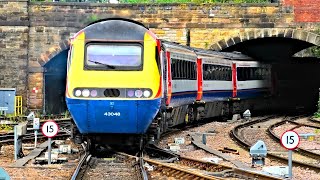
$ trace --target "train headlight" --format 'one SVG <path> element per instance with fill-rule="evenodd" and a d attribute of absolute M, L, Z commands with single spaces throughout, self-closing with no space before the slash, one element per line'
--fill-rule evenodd
<path fill-rule="evenodd" d="M 92 97 L 96 97 L 98 93 L 97 90 L 91 90 L 90 95 Z"/>
<path fill-rule="evenodd" d="M 135 97 L 139 97 L 138 98 L 142 97 L 143 92 L 140 90 L 136 90 L 135 93 Z"/>
<path fill-rule="evenodd" d="M 75 93 L 76 98 L 77 97 L 81 96 L 81 90 L 76 90 Z"/>
<path fill-rule="evenodd" d="M 82 96 L 87 97 L 89 97 L 90 93 L 91 92 L 87 89 L 84 89 L 82 92 Z"/>
<path fill-rule="evenodd" d="M 151 93 L 149 90 L 145 90 L 143 93 L 143 96 L 147 98 L 150 97 Z"/>

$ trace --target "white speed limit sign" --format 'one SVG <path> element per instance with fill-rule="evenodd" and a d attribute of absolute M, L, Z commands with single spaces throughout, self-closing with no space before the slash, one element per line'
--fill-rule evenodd
<path fill-rule="evenodd" d="M 56 122 L 49 120 L 50 121 L 45 122 L 42 127 L 41 130 L 42 128 L 42 134 L 45 136 L 49 138 L 51 138 L 57 135 L 58 131 L 59 131 L 59 127 L 56 123 Z"/>
<path fill-rule="evenodd" d="M 290 150 L 294 150 L 298 146 L 300 142 L 300 138 L 298 134 L 294 131 L 287 131 L 283 133 L 281 137 L 281 143 L 286 149 Z"/>
<path fill-rule="evenodd" d="M 33 129 L 38 129 L 36 130 L 40 129 L 40 119 L 38 118 L 34 118 L 33 121 Z"/>

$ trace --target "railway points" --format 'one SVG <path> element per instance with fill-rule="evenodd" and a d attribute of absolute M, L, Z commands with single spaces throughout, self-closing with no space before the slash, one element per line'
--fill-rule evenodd
<path fill-rule="evenodd" d="M 93 155 L 88 150 L 87 152 L 87 147 L 86 143 L 82 144 L 84 152 L 70 180 L 77 180 L 84 179 L 82 180 L 93 179 L 117 179 L 130 180 L 135 179 L 144 180 L 148 180 L 148 176 L 143 166 L 144 164 L 143 153 L 139 153 L 139 156 L 136 156 L 108 149 L 105 149 Z"/>
<path fill-rule="evenodd" d="M 225 164 L 232 169 L 225 170 L 213 172 L 205 172 L 205 175 L 209 175 L 211 178 L 224 176 L 229 177 L 236 177 L 238 178 L 247 176 L 248 177 L 250 173 L 246 175 L 244 175 L 242 171 L 235 171 L 236 168 L 242 167 L 239 169 L 255 172 L 250 176 L 257 177 L 261 169 L 250 169 L 250 158 L 249 153 L 245 151 L 241 148 L 231 144 L 227 141 L 220 138 L 221 137 L 229 137 L 227 132 L 224 136 L 222 133 L 226 130 L 228 131 L 225 127 L 228 127 L 229 131 L 233 128 L 238 125 L 241 125 L 241 122 L 249 123 L 250 128 L 246 131 L 247 133 L 250 129 L 254 131 L 255 127 L 260 127 L 260 129 L 267 129 L 272 126 L 275 122 L 279 122 L 283 125 L 287 125 L 287 129 L 298 129 L 307 124 L 296 123 L 302 121 L 298 118 L 293 122 L 294 118 L 278 118 L 279 119 L 271 122 L 266 122 L 270 119 L 278 117 L 274 116 L 269 117 L 252 117 L 252 121 L 243 121 L 241 120 L 233 122 L 208 122 L 208 124 L 201 124 L 193 126 L 189 126 L 189 128 L 182 128 L 182 131 L 180 130 L 173 131 L 164 136 L 159 145 L 164 147 L 163 140 L 168 143 L 170 138 L 171 138 L 173 142 L 175 138 L 179 137 L 179 140 L 184 139 L 184 143 L 180 145 L 181 149 L 178 153 L 183 155 L 178 158 L 168 158 L 166 162 L 165 157 L 161 156 L 159 157 L 164 161 L 158 161 L 161 163 L 167 163 L 174 162 L 179 163 L 179 161 L 183 161 L 181 157 L 190 156 L 200 160 L 200 157 L 216 157 L 217 154 L 213 155 L 210 155 L 210 149 L 214 149 L 219 153 L 218 149 L 225 147 L 228 147 L 239 151 L 239 155 L 234 154 L 230 153 L 223 153 L 223 156 L 228 156 L 232 157 L 228 159 L 219 157 L 223 160 L 219 160 L 218 163 L 221 167 Z M 161 173 L 169 174 L 165 176 L 171 177 L 175 176 L 180 177 L 191 177 L 195 175 L 189 175 L 189 171 L 178 171 L 179 168 L 175 170 L 169 170 L 169 167 L 160 170 L 159 167 L 156 171 L 154 168 L 160 166 L 153 163 L 146 161 L 149 165 L 153 166 L 153 171 L 147 172 L 147 174 Z M 197 156 L 199 150 L 192 148 L 190 152 L 186 152 L 186 144 L 189 144 L 187 149 L 197 144 L 199 148 L 207 149 L 208 154 Z M 203 147 L 201 138 L 201 134 L 209 132 L 207 138 L 208 142 L 207 147 Z M 212 142 L 216 138 L 218 138 L 225 143 L 221 147 L 212 146 Z M 273 127 L 273 131 L 276 131 L 276 134 L 279 134 L 280 130 L 275 127 L 281 127 L 281 125 Z M 198 142 L 192 142 L 191 135 L 189 138 L 187 134 L 194 134 L 194 139 Z M 266 161 L 266 166 L 269 166 L 274 163 L 268 159 Z M 242 163 L 242 166 L 233 164 L 234 161 L 238 161 Z M 243 162 L 243 157 L 239 159 L 239 156 L 243 156 L 245 152 L 247 154 L 244 159 L 247 159 Z M 297 165 L 294 164 L 293 172 L 297 172 Z M 258 119 L 259 122 L 260 120 L 260 124 L 254 124 L 253 122 Z M 281 163 L 280 161 L 274 165 L 283 165 L 286 163 Z M 308 125 L 315 130 L 317 126 Z M 265 119 L 266 124 L 262 124 L 262 123 Z M 150 151 L 144 155 L 150 154 Z M 76 163 L 72 166 L 75 168 Z M 230 137 L 229 141 L 233 141 Z M 109 163 L 109 161 L 101 163 Z M 274 176 L 275 180 L 278 176 Z M 270 174 L 265 177 L 270 176 L 271 178 Z M 195 166 L 194 164 L 191 166 Z M 309 172 L 310 170 L 306 171 Z"/>

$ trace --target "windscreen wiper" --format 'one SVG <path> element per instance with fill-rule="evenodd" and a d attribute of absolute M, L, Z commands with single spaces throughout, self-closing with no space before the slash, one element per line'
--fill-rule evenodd
<path fill-rule="evenodd" d="M 90 60 L 88 60 L 88 61 L 96 64 L 103 65 L 111 69 L 115 69 L 115 66 L 109 65 L 101 62 Z"/>

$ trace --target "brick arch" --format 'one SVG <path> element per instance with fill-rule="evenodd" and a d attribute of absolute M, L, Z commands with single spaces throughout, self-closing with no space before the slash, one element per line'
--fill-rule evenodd
<path fill-rule="evenodd" d="M 297 39 L 303 41 L 308 42 L 317 46 L 320 46 L 320 35 L 310 32 L 301 30 L 293 29 L 280 29 L 272 28 L 268 29 L 259 29 L 241 32 L 230 38 L 221 40 L 216 43 L 212 44 L 209 49 L 220 51 L 224 49 L 239 43 L 250 40 L 269 37 L 279 37 Z"/>
<path fill-rule="evenodd" d="M 49 48 L 45 53 L 42 53 L 38 59 L 39 64 L 43 67 L 48 61 L 57 55 L 61 52 L 69 48 L 70 44 L 70 40 L 64 40 L 58 44 L 54 46 Z"/>

